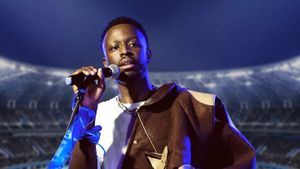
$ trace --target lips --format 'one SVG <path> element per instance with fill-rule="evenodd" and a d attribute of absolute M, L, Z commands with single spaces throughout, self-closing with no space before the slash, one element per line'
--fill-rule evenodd
<path fill-rule="evenodd" d="M 122 60 L 119 65 L 120 67 L 122 66 L 131 65 L 129 64 L 134 64 L 136 63 L 132 60 Z"/>
<path fill-rule="evenodd" d="M 122 70 L 120 71 L 130 69 L 134 68 L 136 64 L 135 61 L 127 59 L 125 60 L 121 60 L 120 65 L 119 63 L 119 68 Z"/>

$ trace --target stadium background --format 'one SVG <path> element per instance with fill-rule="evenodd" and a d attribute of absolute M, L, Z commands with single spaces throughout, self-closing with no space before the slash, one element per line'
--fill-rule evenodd
<path fill-rule="evenodd" d="M 133 16 L 142 22 L 147 30 L 154 57 L 150 66 L 152 83 L 158 86 L 163 83 L 175 82 L 189 89 L 216 94 L 222 98 L 234 123 L 241 132 L 249 139 L 256 149 L 258 168 L 270 168 L 275 169 L 300 168 L 300 69 L 300 19 L 300 1 L 261 1 L 257 0 L 240 2 L 229 1 L 177 3 L 155 1 L 144 4 L 139 1 L 133 1 L 129 3 L 92 1 L 88 3 L 68 1 L 34 1 L 1 0 L 0 5 L 0 137 L 0 168 L 45 168 L 61 140 L 70 112 L 71 88 L 64 84 L 64 80 L 75 68 L 86 65 L 99 66 L 100 61 L 98 43 L 99 32 L 108 20 L 119 15 Z M 105 99 L 116 94 L 115 85 L 109 79 Z"/>

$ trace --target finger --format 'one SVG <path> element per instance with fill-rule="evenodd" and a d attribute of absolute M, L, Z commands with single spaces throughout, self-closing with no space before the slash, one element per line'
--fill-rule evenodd
<path fill-rule="evenodd" d="M 102 71 L 102 69 L 98 69 L 97 74 L 98 75 L 100 79 L 104 79 L 104 75 Z"/>
<path fill-rule="evenodd" d="M 96 73 L 97 73 L 97 71 L 98 69 L 92 66 L 89 66 L 89 67 L 91 70 L 92 71 Z"/>
<path fill-rule="evenodd" d="M 92 66 L 85 66 L 87 67 L 82 67 L 79 69 L 78 69 L 73 73 L 70 75 L 74 75 L 82 73 L 86 75 L 86 76 L 89 75 L 95 75 L 97 73 L 97 69 Z"/>
<path fill-rule="evenodd" d="M 98 69 L 97 74 L 99 78 L 98 81 L 97 86 L 103 86 L 105 82 L 104 81 L 104 76 L 102 70 L 103 69 Z"/>
<path fill-rule="evenodd" d="M 87 68 L 86 67 L 82 67 L 76 70 L 76 71 L 71 74 L 72 75 L 76 75 L 82 73 L 86 75 L 89 75 L 89 72 Z"/>
<path fill-rule="evenodd" d="M 72 88 L 74 93 L 77 93 L 78 91 L 78 87 L 75 85 L 73 85 Z"/>
<path fill-rule="evenodd" d="M 72 75 L 80 74 L 82 71 L 81 67 L 80 69 L 77 69 L 76 71 L 71 74 Z"/>
<path fill-rule="evenodd" d="M 86 66 L 86 70 L 90 72 L 91 75 L 95 75 L 97 73 L 97 69 L 96 68 L 92 66 L 88 66 L 87 68 Z"/>
<path fill-rule="evenodd" d="M 92 66 L 86 66 L 88 67 L 83 67 L 82 69 L 84 74 L 87 75 L 96 75 L 97 71 L 97 69 Z"/>

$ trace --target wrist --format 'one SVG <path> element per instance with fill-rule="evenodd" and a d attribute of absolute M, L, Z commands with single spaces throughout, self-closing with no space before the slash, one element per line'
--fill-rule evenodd
<path fill-rule="evenodd" d="M 81 102 L 80 105 L 92 110 L 96 111 L 97 109 L 98 104 L 100 100 L 99 98 L 99 101 L 96 101 L 92 99 L 86 94 L 86 90 L 84 89 L 79 89 L 79 91 L 74 94 L 72 101 L 72 108 L 73 110 L 75 106 L 78 99 L 82 101 Z M 82 98 L 83 96 L 83 100 Z"/>
<path fill-rule="evenodd" d="M 90 99 L 86 98 L 85 97 L 82 101 L 81 105 L 86 107 L 92 110 L 96 111 L 97 110 L 98 102 L 96 102 Z"/>

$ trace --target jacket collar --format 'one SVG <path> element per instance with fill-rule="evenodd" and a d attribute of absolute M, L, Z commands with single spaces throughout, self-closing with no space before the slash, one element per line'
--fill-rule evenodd
<path fill-rule="evenodd" d="M 169 84 L 165 84 L 160 87 L 156 89 L 155 93 L 147 100 L 146 101 L 144 105 L 145 106 L 149 106 L 154 104 L 158 102 L 164 98 L 166 97 L 173 92 L 174 92 L 178 91 L 176 92 L 182 91 L 182 88 L 181 88 L 174 83 L 167 83 Z"/>

